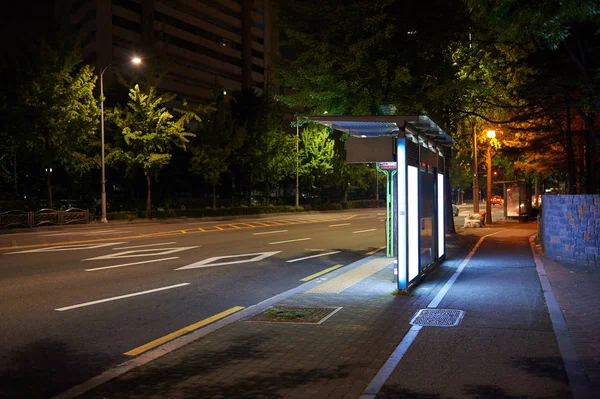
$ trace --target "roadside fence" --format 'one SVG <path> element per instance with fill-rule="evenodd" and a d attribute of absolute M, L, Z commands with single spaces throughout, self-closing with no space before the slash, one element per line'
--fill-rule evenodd
<path fill-rule="evenodd" d="M 35 212 L 29 211 L 11 210 L 6 212 L 0 213 L 0 228 L 17 227 L 34 227 L 46 225 L 62 225 L 80 223 L 84 224 L 90 222 L 90 216 L 88 210 L 77 208 L 71 208 L 64 211 L 58 211 L 51 209 L 45 208 Z"/>

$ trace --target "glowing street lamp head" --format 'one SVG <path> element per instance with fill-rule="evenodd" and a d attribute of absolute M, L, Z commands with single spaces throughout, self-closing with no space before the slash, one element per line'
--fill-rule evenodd
<path fill-rule="evenodd" d="M 495 130 L 490 130 L 486 132 L 487 136 L 487 137 L 491 139 L 495 138 L 496 134 Z"/>
<path fill-rule="evenodd" d="M 135 65 L 141 64 L 142 61 L 141 58 L 140 58 L 136 56 L 137 57 L 133 57 L 131 61 L 133 64 L 137 64 Z"/>

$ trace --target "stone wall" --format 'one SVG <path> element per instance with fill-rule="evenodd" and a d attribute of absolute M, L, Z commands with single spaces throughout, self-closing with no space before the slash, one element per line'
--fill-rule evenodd
<path fill-rule="evenodd" d="M 540 231 L 540 237 L 546 256 L 561 262 L 600 266 L 600 195 L 543 195 L 542 200 Z"/>

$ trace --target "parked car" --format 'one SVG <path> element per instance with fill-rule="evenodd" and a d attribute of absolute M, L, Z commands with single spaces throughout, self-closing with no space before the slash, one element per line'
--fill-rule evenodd
<path fill-rule="evenodd" d="M 498 195 L 494 195 L 490 197 L 490 201 L 492 205 L 503 205 L 504 201 L 502 196 Z"/>
<path fill-rule="evenodd" d="M 452 208 L 453 216 L 458 216 L 459 210 L 459 209 L 456 204 L 452 204 Z"/>

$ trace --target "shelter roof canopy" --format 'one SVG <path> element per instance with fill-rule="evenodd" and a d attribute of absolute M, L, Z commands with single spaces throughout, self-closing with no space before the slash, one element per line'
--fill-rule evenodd
<path fill-rule="evenodd" d="M 454 141 L 449 135 L 427 116 L 413 115 L 387 115 L 365 116 L 308 116 L 307 119 L 344 132 L 357 137 L 369 137 L 388 136 L 392 135 L 400 137 L 404 137 L 407 133 L 413 135 L 424 137 L 440 145 L 450 147 Z"/>

